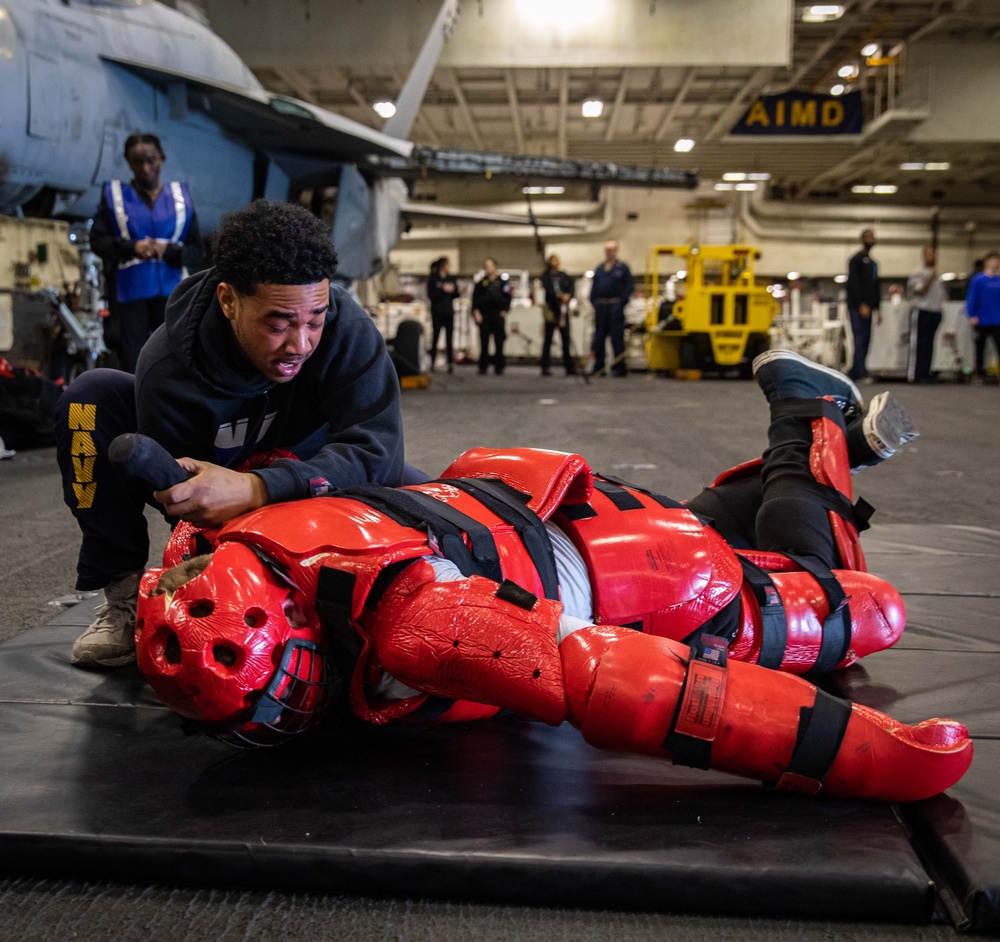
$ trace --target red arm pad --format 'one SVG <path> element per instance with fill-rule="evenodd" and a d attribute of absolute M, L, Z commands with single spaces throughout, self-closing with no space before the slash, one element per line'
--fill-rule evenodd
<path fill-rule="evenodd" d="M 442 697 L 478 702 L 511 709 L 556 725 L 564 720 L 566 709 L 562 672 L 556 636 L 562 606 L 551 600 L 535 599 L 531 610 L 497 596 L 498 584 L 475 575 L 462 581 L 436 583 L 426 580 L 426 563 L 411 566 L 390 588 L 372 617 L 370 629 L 377 659 L 392 676 L 413 688 Z"/>
<path fill-rule="evenodd" d="M 465 452 L 442 473 L 441 478 L 481 477 L 496 478 L 523 493 L 531 495 L 528 507 L 545 521 L 561 503 L 582 504 L 590 498 L 593 488 L 593 473 L 585 460 L 578 455 L 539 449 L 499 449 L 477 448 Z"/>
<path fill-rule="evenodd" d="M 911 728 L 873 710 L 855 705 L 848 708 L 846 727 L 824 782 L 786 775 L 795 751 L 801 721 L 815 704 L 817 688 L 798 677 L 739 662 L 728 663 L 724 685 L 706 686 L 699 718 L 710 719 L 705 737 L 712 740 L 710 767 L 802 791 L 894 801 L 913 801 L 935 794 L 955 783 L 970 766 L 973 747 L 964 726 L 953 721 L 934 719 Z M 567 683 L 570 719 L 593 745 L 670 757 L 663 744 L 671 729 L 687 673 L 688 648 L 678 643 L 609 625 L 575 631 L 560 646 Z"/>

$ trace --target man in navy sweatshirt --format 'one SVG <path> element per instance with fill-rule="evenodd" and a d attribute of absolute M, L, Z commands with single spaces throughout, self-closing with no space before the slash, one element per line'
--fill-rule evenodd
<path fill-rule="evenodd" d="M 301 206 L 260 201 L 224 219 L 214 245 L 214 267 L 183 280 L 168 299 L 165 321 L 143 348 L 135 377 L 120 371 L 95 370 L 82 375 L 63 395 L 57 414 L 57 454 L 63 478 L 64 498 L 79 523 L 83 537 L 78 563 L 78 590 L 104 589 L 106 598 L 94 622 L 74 643 L 72 664 L 97 669 L 122 666 L 134 660 L 134 620 L 139 578 L 146 564 L 149 546 L 144 509 L 147 494 L 121 477 L 107 459 L 109 444 L 119 434 L 138 431 L 161 443 L 190 475 L 188 480 L 155 495 L 168 517 L 208 528 L 266 504 L 321 496 L 342 488 L 368 483 L 396 486 L 404 482 L 403 445 L 398 381 L 384 342 L 371 319 L 344 289 L 330 282 L 337 259 L 326 227 Z M 234 469 L 260 461 L 262 455 L 270 462 L 246 474 Z"/>

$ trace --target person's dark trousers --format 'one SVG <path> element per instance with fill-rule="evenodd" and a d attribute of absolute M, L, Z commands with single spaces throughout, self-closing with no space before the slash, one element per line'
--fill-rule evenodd
<path fill-rule="evenodd" d="M 482 313 L 482 321 L 479 326 L 480 342 L 479 373 L 485 373 L 491 362 L 497 375 L 502 374 L 505 368 L 504 344 L 506 339 L 505 318 L 500 314 L 488 314 Z M 494 353 L 491 357 L 489 353 L 489 343 L 492 337 Z"/>
<path fill-rule="evenodd" d="M 779 401 L 772 408 L 772 419 L 768 431 L 768 447 L 764 454 L 761 472 L 705 489 L 685 505 L 693 512 L 709 519 L 711 526 L 734 548 L 763 550 L 817 558 L 830 568 L 837 568 L 840 562 L 826 508 L 817 496 L 820 490 L 810 467 L 810 451 L 813 441 L 810 419 L 785 413 L 788 407 Z M 843 418 L 832 403 L 817 405 L 817 411 L 843 427 Z M 804 400 L 788 400 L 789 404 Z"/>
<path fill-rule="evenodd" d="M 849 308 L 849 315 L 854 345 L 854 351 L 852 365 L 848 375 L 855 380 L 861 379 L 869 376 L 866 364 L 871 339 L 872 321 L 872 313 L 867 317 L 862 317 L 859 309 Z"/>
<path fill-rule="evenodd" d="M 144 508 L 148 495 L 143 487 L 121 477 L 107 459 L 108 446 L 118 434 L 137 431 L 134 377 L 124 371 L 96 369 L 84 373 L 64 391 L 56 407 L 56 454 L 62 476 L 64 500 L 76 519 L 82 532 L 82 542 L 78 559 L 76 588 L 81 591 L 104 588 L 114 576 L 143 569 L 147 560 L 149 545 Z"/>
<path fill-rule="evenodd" d="M 126 302 L 117 302 L 115 315 L 118 319 L 118 337 L 116 351 L 118 355 L 120 369 L 134 374 L 140 350 L 148 338 L 164 321 L 167 297 L 157 297 Z"/>
<path fill-rule="evenodd" d="M 619 376 L 626 376 L 628 371 L 624 356 L 625 350 L 625 317 L 624 306 L 620 304 L 614 308 L 611 321 L 611 341 L 614 360 L 612 372 Z"/>
<path fill-rule="evenodd" d="M 431 366 L 433 366 L 438 347 L 438 343 L 441 333 L 444 332 L 448 371 L 451 371 L 454 363 L 453 337 L 454 315 L 437 316 L 432 314 Z"/>
<path fill-rule="evenodd" d="M 942 312 L 919 309 L 915 313 L 915 320 L 914 329 L 911 333 L 911 341 L 912 349 L 908 379 L 912 382 L 925 383 L 931 381 L 931 369 L 934 347 L 935 336 L 942 320 Z"/>
<path fill-rule="evenodd" d="M 992 337 L 995 352 L 1000 356 L 1000 325 L 976 325 L 975 330 L 975 372 L 977 376 L 985 376 L 985 351 L 987 340 Z"/>
<path fill-rule="evenodd" d="M 563 365 L 567 374 L 575 374 L 575 364 L 571 355 L 570 339 L 568 326 L 561 326 L 555 321 L 545 321 L 541 360 L 541 369 L 543 373 L 548 373 L 551 366 L 551 350 L 555 333 L 558 328 L 561 344 Z"/>

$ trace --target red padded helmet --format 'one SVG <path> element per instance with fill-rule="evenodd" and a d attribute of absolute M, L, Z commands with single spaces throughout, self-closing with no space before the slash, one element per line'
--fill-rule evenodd
<path fill-rule="evenodd" d="M 186 719 L 188 727 L 243 746 L 273 745 L 314 725 L 327 701 L 330 676 L 322 645 L 322 632 L 317 614 L 277 563 L 251 547 L 235 542 L 225 542 L 210 556 L 202 556 L 174 568 L 149 570 L 141 581 L 136 633 L 138 666 L 163 703 Z"/>

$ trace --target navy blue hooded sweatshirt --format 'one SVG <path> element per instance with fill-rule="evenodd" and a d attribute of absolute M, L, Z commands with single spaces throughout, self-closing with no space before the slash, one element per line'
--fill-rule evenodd
<path fill-rule="evenodd" d="M 371 319 L 341 286 L 331 285 L 329 309 L 321 339 L 296 376 L 286 383 L 273 383 L 256 370 L 242 352 L 215 296 L 220 277 L 214 267 L 185 279 L 174 291 L 167 304 L 165 322 L 143 347 L 136 373 L 136 395 L 139 431 L 155 439 L 175 457 L 189 457 L 233 468 L 252 454 L 276 448 L 288 448 L 304 460 L 283 459 L 255 472 L 264 480 L 272 503 L 321 495 L 333 490 L 370 482 L 396 487 L 402 482 L 403 446 L 398 380 L 384 342 Z"/>

